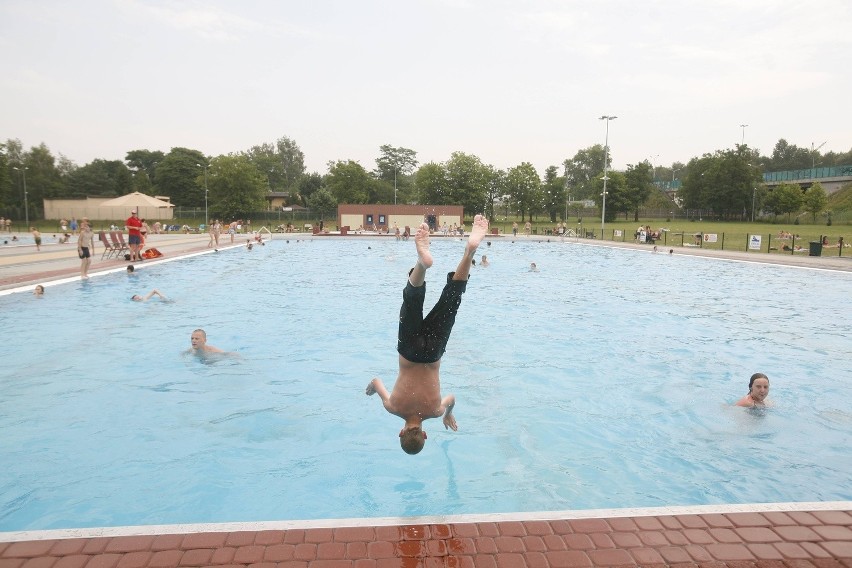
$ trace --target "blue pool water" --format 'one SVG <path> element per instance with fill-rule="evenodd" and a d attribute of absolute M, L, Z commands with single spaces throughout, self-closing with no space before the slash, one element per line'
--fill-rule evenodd
<path fill-rule="evenodd" d="M 852 360 L 850 356 L 852 275 L 559 243 L 522 243 L 500 238 L 479 250 L 491 259 L 491 267 L 474 269 L 442 367 L 443 390 L 456 394 L 459 432 L 446 432 L 438 419 L 426 423 L 429 439 L 421 455 L 409 456 L 400 451 L 397 435 L 402 423 L 363 391 L 372 376 L 381 376 L 390 387 L 396 375 L 396 324 L 403 283 L 414 258 L 412 241 L 340 239 L 289 240 L 252 250 L 236 249 L 143 268 L 133 278 L 121 273 L 50 287 L 41 300 L 24 293 L 0 297 L 5 328 L 0 354 L 0 531 L 123 525 L 425 515 L 675 505 L 852 499 Z M 462 241 L 436 239 L 432 246 L 437 261 L 428 281 L 426 306 L 436 301 L 444 275 L 461 256 Z M 768 374 L 775 407 L 759 413 L 729 405 L 746 393 L 748 377 L 757 370 Z M 181 355 L 194 328 L 206 328 L 210 344 L 240 353 L 241 358 L 208 364 Z M 130 296 L 157 287 L 174 302 L 129 302 Z"/>

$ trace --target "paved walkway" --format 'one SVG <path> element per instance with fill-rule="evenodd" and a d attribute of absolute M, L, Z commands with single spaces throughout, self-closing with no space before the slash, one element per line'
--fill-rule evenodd
<path fill-rule="evenodd" d="M 11 245 L 0 246 L 0 290 L 7 290 L 24 286 L 62 282 L 69 278 L 79 278 L 80 268 L 80 260 L 77 255 L 76 240 L 68 244 L 49 243 L 54 239 L 47 237 L 39 252 L 33 244 Z M 155 247 L 164 254 L 163 259 L 170 259 L 191 254 L 213 250 L 207 247 L 210 238 L 205 234 L 178 234 L 149 235 L 145 247 Z M 130 263 L 121 258 L 101 259 L 104 249 L 102 244 L 96 241 L 93 259 L 89 272 L 90 276 L 126 267 Z M 229 236 L 222 236 L 220 240 L 221 248 L 236 246 L 246 238 L 235 239 L 235 244 L 231 245 Z M 133 265 L 156 264 L 156 260 L 134 262 Z M 30 235 L 23 235 L 24 242 L 31 241 Z"/>
<path fill-rule="evenodd" d="M 183 566 L 244 566 L 298 568 L 560 568 L 606 566 L 645 566 L 761 568 L 852 567 L 852 502 L 625 510 L 593 511 L 420 519 L 285 522 L 264 524 L 133 527 L 128 528 L 0 533 L 0 568 L 163 568 Z M 0 247 L 0 292 L 38 283 L 56 283 L 80 277 L 75 245 L 45 245 L 39 253 L 32 245 Z M 814 257 L 773 254 L 723 252 L 675 246 L 675 253 L 852 272 L 851 257 Z M 148 245 L 160 249 L 168 259 L 209 251 L 207 235 L 150 235 Z M 129 263 L 123 260 L 102 260 L 97 254 L 89 274 L 122 269 Z M 598 242 L 579 239 L 578 244 L 651 250 L 650 246 L 631 243 Z M 552 241 L 557 238 L 531 236 L 516 240 Z M 330 238 L 296 234 L 287 238 Z"/>
<path fill-rule="evenodd" d="M 429 522 L 413 519 L 381 524 L 314 522 L 240 526 L 172 527 L 140 527 L 109 536 L 87 536 L 85 531 L 47 531 L 30 536 L 0 533 L 0 568 L 160 568 L 184 566 L 241 566 L 299 568 L 565 568 L 603 566 L 704 567 L 761 568 L 852 567 L 852 502 L 828 504 L 777 505 L 731 513 L 737 507 L 706 507 L 666 511 L 629 511 L 634 516 L 622 516 L 617 510 L 584 517 L 582 511 L 538 518 L 531 515 L 501 516 L 472 523 L 450 517 Z"/>

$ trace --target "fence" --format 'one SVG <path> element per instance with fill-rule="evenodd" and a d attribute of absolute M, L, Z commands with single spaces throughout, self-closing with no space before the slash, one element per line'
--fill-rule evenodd
<path fill-rule="evenodd" d="M 668 247 L 693 247 L 705 249 L 799 255 L 823 256 L 834 255 L 839 256 L 852 255 L 852 245 L 844 235 L 836 234 L 787 233 L 765 234 L 734 232 L 712 233 L 663 231 L 659 234 L 653 233 L 645 235 L 620 229 L 603 229 L 587 230 L 578 232 L 578 238 L 586 238 L 617 242 L 641 242 Z"/>

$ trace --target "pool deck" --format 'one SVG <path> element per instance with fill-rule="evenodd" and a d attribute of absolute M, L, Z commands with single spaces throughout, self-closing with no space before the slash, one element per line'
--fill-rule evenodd
<path fill-rule="evenodd" d="M 852 568 L 852 501 L 833 503 L 815 503 L 689 507 L 637 510 L 567 511 L 550 513 L 451 517 L 313 521 L 222 525 L 185 525 L 0 533 L 0 568 L 152 568 L 208 566 L 240 566 L 298 568 L 562 568 L 606 566 L 773 568 L 838 567 Z"/>
<path fill-rule="evenodd" d="M 758 568 L 852 567 L 852 501 L 834 502 L 679 507 L 380 519 L 356 519 L 203 525 L 171 525 L 42 531 L 0 532 L 0 568 L 155 568 L 207 566 L 243 566 L 295 568 L 563 568 L 600 566 L 707 567 Z M 80 279 L 76 245 L 46 244 L 38 253 L 33 245 L 0 246 L 0 294 Z M 812 257 L 796 255 L 730 252 L 675 246 L 674 253 L 718 258 L 852 272 L 852 255 Z M 160 262 L 213 251 L 207 247 L 208 235 L 150 235 L 148 244 L 164 253 L 163 259 L 133 263 L 141 269 Z M 102 260 L 95 254 L 90 275 L 125 270 L 128 261 Z M 651 253 L 650 245 L 579 240 L 582 245 L 636 248 Z M 555 241 L 559 237 L 492 237 L 533 241 Z M 281 239 L 329 238 L 303 234 L 275 235 Z M 241 246 L 239 237 L 233 246 L 225 235 L 221 248 Z M 661 245 L 657 254 L 668 253 Z M 354 238 L 393 238 L 360 236 Z"/>

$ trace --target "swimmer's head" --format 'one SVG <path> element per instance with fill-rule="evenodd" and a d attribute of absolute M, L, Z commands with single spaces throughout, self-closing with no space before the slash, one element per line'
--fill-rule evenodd
<path fill-rule="evenodd" d="M 206 343 L 206 332 L 200 328 L 193 331 L 191 335 L 191 342 L 192 348 L 202 348 Z"/>
<path fill-rule="evenodd" d="M 767 397 L 769 388 L 769 379 L 764 373 L 756 373 L 751 376 L 749 383 L 749 395 L 757 402 L 762 402 Z"/>
<path fill-rule="evenodd" d="M 135 270 L 134 266 L 132 265 L 128 265 L 126 269 L 128 274 L 133 273 Z"/>
<path fill-rule="evenodd" d="M 131 298 L 132 301 L 142 301 L 142 297 L 138 295 L 133 295 Z"/>
<path fill-rule="evenodd" d="M 44 289 L 43 285 L 36 285 L 34 289 L 33 295 L 40 296 L 44 295 Z"/>
<path fill-rule="evenodd" d="M 400 444 L 402 448 L 407 454 L 414 455 L 420 452 L 424 446 L 427 437 L 426 432 L 417 426 L 415 426 L 410 428 L 401 430 L 399 435 L 400 439 Z"/>

